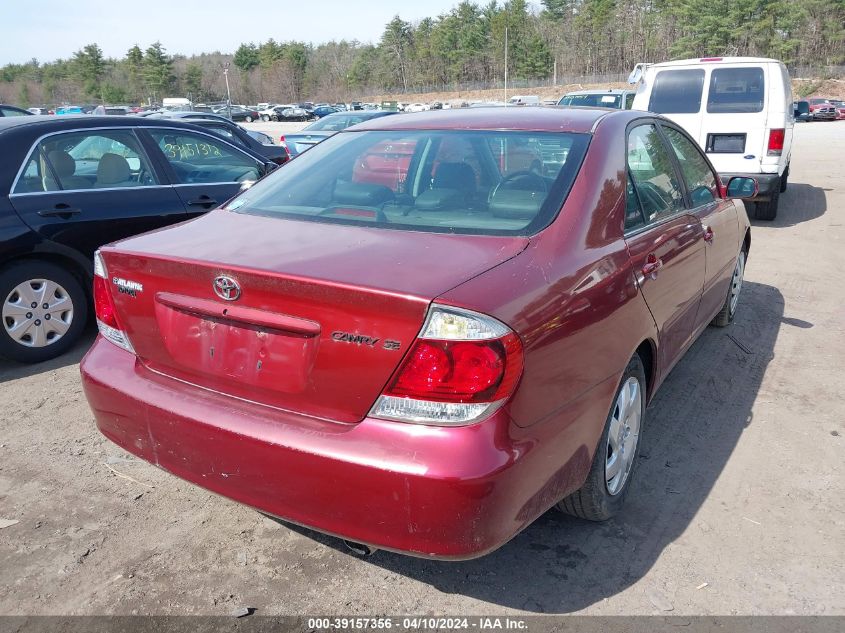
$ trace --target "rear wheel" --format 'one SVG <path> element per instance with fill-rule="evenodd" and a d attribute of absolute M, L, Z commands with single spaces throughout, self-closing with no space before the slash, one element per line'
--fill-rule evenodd
<path fill-rule="evenodd" d="M 261 115 L 261 120 L 265 122 L 269 122 L 270 120 L 270 116 L 268 115 Z"/>
<path fill-rule="evenodd" d="M 85 325 L 88 314 L 88 302 L 81 285 L 75 276 L 60 267 L 48 262 L 29 261 L 13 264 L 0 273 L 0 319 L 2 323 L 0 330 L 0 355 L 16 361 L 29 363 L 45 361 L 60 355 L 69 349 L 79 337 Z"/>
<path fill-rule="evenodd" d="M 644 366 L 638 354 L 628 362 L 612 405 L 587 478 L 583 486 L 558 504 L 558 509 L 586 520 L 601 521 L 609 519 L 620 511 L 628 492 L 636 463 L 645 414 L 645 392 L 646 382 Z"/>
<path fill-rule="evenodd" d="M 249 123 L 253 122 L 253 118 L 251 116 L 247 115 L 245 118 L 245 122 Z"/>
<path fill-rule="evenodd" d="M 771 221 L 775 219 L 777 215 L 780 191 L 780 185 L 778 185 L 774 188 L 769 201 L 763 202 L 757 202 L 755 205 L 755 216 L 757 220 Z"/>
<path fill-rule="evenodd" d="M 725 302 L 721 310 L 711 322 L 714 325 L 718 327 L 724 327 L 730 324 L 734 318 L 743 282 L 745 265 L 747 256 L 744 248 L 738 256 Z"/>

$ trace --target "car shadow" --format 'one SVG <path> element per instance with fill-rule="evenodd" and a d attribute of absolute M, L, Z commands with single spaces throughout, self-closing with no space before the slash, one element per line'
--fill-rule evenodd
<path fill-rule="evenodd" d="M 590 523 L 550 510 L 502 548 L 484 557 L 470 561 L 449 562 L 418 559 L 383 551 L 366 558 L 369 563 L 433 586 L 441 592 L 465 595 L 491 604 L 539 613 L 566 613 L 578 611 L 627 589 L 647 574 L 663 551 L 688 529 L 723 470 L 746 427 L 753 424 L 753 406 L 774 349 L 784 315 L 784 298 L 775 287 L 746 281 L 736 321 L 728 328 L 708 328 L 674 369 L 648 409 L 638 470 L 623 513 L 606 523 Z M 301 527 L 284 524 L 296 531 L 351 555 L 341 541 Z"/>
<path fill-rule="evenodd" d="M 747 213 L 753 225 L 764 227 L 789 227 L 818 218 L 825 214 L 827 210 L 826 192 L 832 190 L 803 183 L 789 183 L 787 191 L 781 194 L 777 217 L 772 221 L 766 221 L 756 220 L 754 213 L 753 204 L 746 204 Z"/>
<path fill-rule="evenodd" d="M 9 381 L 27 377 L 79 363 L 92 344 L 97 334 L 97 327 L 90 323 L 83 332 L 79 340 L 70 350 L 58 357 L 44 362 L 32 364 L 24 364 L 0 358 L 0 384 Z"/>

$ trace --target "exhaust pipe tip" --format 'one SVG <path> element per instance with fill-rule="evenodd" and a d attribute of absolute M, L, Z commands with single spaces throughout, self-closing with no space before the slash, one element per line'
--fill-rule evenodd
<path fill-rule="evenodd" d="M 368 557 L 374 554 L 377 550 L 367 545 L 347 540 L 343 540 L 343 544 L 347 547 L 346 548 L 359 557 Z"/>

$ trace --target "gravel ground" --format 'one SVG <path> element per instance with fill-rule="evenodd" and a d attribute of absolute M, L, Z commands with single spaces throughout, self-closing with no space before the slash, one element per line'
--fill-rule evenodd
<path fill-rule="evenodd" d="M 81 390 L 77 364 L 95 334 L 61 359 L 31 367 L 0 362 L 0 518 L 18 522 L 0 530 L 0 614 L 229 614 L 238 607 L 253 607 L 260 614 L 496 613 L 582 612 L 592 614 L 844 614 L 845 539 L 842 378 L 845 374 L 845 286 L 839 277 L 845 266 L 845 172 L 842 168 L 845 122 L 797 125 L 790 188 L 782 197 L 778 221 L 754 224 L 751 255 L 737 321 L 730 329 L 709 329 L 679 364 L 648 411 L 642 461 L 626 512 L 606 524 L 588 524 L 551 511 L 496 553 L 464 564 L 427 561 L 381 552 L 365 560 L 352 557 L 334 539 L 280 525 L 246 508 L 187 484 L 128 455 L 99 435 Z M 288 130 L 284 124 L 252 124 L 275 133 Z"/>

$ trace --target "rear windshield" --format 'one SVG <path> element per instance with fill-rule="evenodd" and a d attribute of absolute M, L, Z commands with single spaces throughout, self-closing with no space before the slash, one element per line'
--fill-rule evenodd
<path fill-rule="evenodd" d="M 698 113 L 700 110 L 705 73 L 703 69 L 687 69 L 685 70 L 664 70 L 657 73 L 652 90 L 649 103 L 649 111 L 657 113 Z"/>
<path fill-rule="evenodd" d="M 226 208 L 237 212 L 332 223 L 355 224 L 405 230 L 492 235 L 529 235 L 548 225 L 559 211 L 577 173 L 589 142 L 589 134 L 467 131 L 368 131 L 340 133 L 307 151 L 230 202 Z"/>
<path fill-rule="evenodd" d="M 603 107 L 620 109 L 622 106 L 622 94 L 578 94 L 576 95 L 566 95 L 559 101 L 558 105 L 565 106 L 594 107 Z"/>
<path fill-rule="evenodd" d="M 714 69 L 711 75 L 707 106 L 707 113 L 754 113 L 763 111 L 764 95 L 764 78 L 763 69 L 759 67 L 733 68 Z"/>

